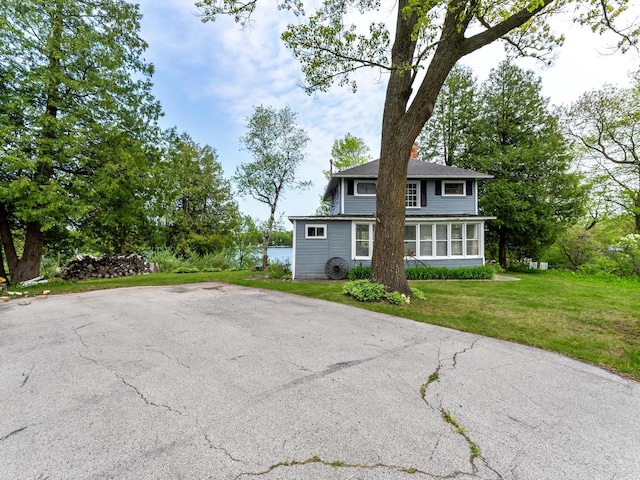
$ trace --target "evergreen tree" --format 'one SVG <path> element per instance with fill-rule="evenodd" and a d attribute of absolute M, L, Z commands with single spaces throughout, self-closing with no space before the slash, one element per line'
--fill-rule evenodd
<path fill-rule="evenodd" d="M 478 113 L 476 102 L 476 82 L 471 69 L 465 66 L 457 66 L 452 69 L 447 78 L 438 97 L 432 117 L 425 125 L 419 137 L 419 153 L 422 160 L 442 163 L 449 166 L 454 165 L 464 150 L 469 128 L 475 119 Z"/>
<path fill-rule="evenodd" d="M 549 112 L 548 100 L 541 95 L 541 81 L 530 71 L 525 71 L 510 62 L 502 62 L 481 86 L 479 97 L 479 115 L 468 136 L 466 151 L 457 166 L 491 174 L 495 178 L 482 182 L 479 189 L 479 208 L 483 214 L 498 217 L 489 224 L 488 244 L 496 248 L 500 265 L 507 267 L 507 255 L 536 257 L 552 244 L 560 233 L 584 212 L 585 190 L 580 184 L 580 176 L 571 172 L 571 148 L 560 130 L 558 117 Z"/>
<path fill-rule="evenodd" d="M 189 249 L 201 254 L 211 253 L 233 245 L 233 232 L 239 219 L 238 205 L 233 198 L 230 182 L 224 178 L 224 173 L 215 150 L 208 145 L 200 146 L 186 133 L 178 134 L 174 128 L 167 133 L 167 146 L 161 172 L 158 177 L 163 179 L 162 184 L 165 223 L 168 229 L 167 244 L 184 254 Z"/>
<path fill-rule="evenodd" d="M 92 198 L 90 176 L 100 168 L 106 156 L 95 153 L 110 151 L 113 131 L 121 131 L 134 136 L 154 124 L 160 113 L 159 107 L 150 94 L 152 67 L 141 58 L 147 44 L 138 36 L 140 15 L 137 6 L 122 0 L 50 0 L 4 0 L 0 5 L 0 79 L 3 100 L 8 100 L 0 118 L 0 134 L 11 139 L 0 148 L 2 173 L 0 188 L 0 234 L 12 281 L 16 282 L 38 276 L 44 244 L 52 240 L 54 228 L 74 224 L 88 211 Z M 24 245 L 21 258 L 16 248 L 15 233 L 22 237 Z"/>

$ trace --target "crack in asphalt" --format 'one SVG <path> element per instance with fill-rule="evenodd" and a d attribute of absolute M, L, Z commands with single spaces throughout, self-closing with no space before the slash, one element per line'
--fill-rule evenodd
<path fill-rule="evenodd" d="M 26 375 L 23 373 L 24 378 L 20 386 L 20 388 L 24 387 L 27 382 L 29 379 L 31 374 L 35 367 L 35 365 L 34 364 Z"/>
<path fill-rule="evenodd" d="M 135 391 L 139 397 L 143 400 L 145 404 L 152 406 L 166 409 L 171 412 L 178 413 L 179 415 L 183 415 L 183 412 L 165 404 L 159 404 L 155 403 L 147 398 L 136 386 L 126 381 L 125 379 L 114 372 L 119 379 L 126 385 Z"/>
<path fill-rule="evenodd" d="M 464 427 L 460 426 L 450 413 L 440 404 L 437 410 L 440 412 L 442 420 L 451 427 L 452 431 L 462 436 L 468 445 L 471 452 L 469 461 L 472 471 L 470 476 L 477 476 L 478 472 L 478 468 L 476 464 L 476 459 L 482 462 L 486 468 L 495 474 L 499 480 L 505 478 L 497 470 L 490 466 L 487 460 L 482 456 L 481 451 L 477 444 L 472 440 Z M 438 352 L 438 365 L 432 374 L 430 374 L 427 381 L 421 385 L 420 394 L 422 399 L 427 406 L 433 410 L 437 409 L 427 400 L 427 390 L 430 385 L 440 380 L 440 373 L 443 367 L 439 347 Z M 473 349 L 477 343 L 483 337 L 478 337 L 467 347 L 462 350 L 455 352 L 452 358 L 451 369 L 455 369 L 457 365 L 458 356 L 463 354 Z M 440 441 L 439 438 L 432 452 L 431 459 L 433 457 Z"/>
<path fill-rule="evenodd" d="M 185 368 L 189 369 L 191 367 L 190 366 L 182 362 L 177 358 L 169 355 L 163 351 L 162 351 L 158 349 L 148 349 L 151 351 L 159 354 L 162 355 L 172 361 Z"/>
<path fill-rule="evenodd" d="M 478 341 L 480 341 L 482 337 L 479 337 L 474 340 L 470 346 L 466 348 L 461 351 L 455 352 L 453 356 L 452 368 L 456 369 L 457 365 L 457 356 L 465 353 L 473 349 Z"/>
<path fill-rule="evenodd" d="M 255 472 L 243 472 L 237 475 L 234 480 L 247 476 L 262 476 L 267 475 L 279 468 L 288 468 L 313 464 L 320 464 L 328 467 L 337 468 L 347 468 L 368 470 L 381 469 L 393 470 L 399 473 L 404 473 L 409 475 L 413 475 L 417 474 L 431 478 L 444 480 L 456 478 L 463 475 L 468 475 L 468 473 L 457 471 L 447 475 L 438 475 L 412 467 L 406 467 L 395 465 L 389 465 L 381 463 L 371 464 L 353 464 L 338 460 L 328 461 L 323 459 L 318 456 L 314 456 L 302 461 L 294 460 L 282 461 L 272 465 L 263 471 Z"/>
<path fill-rule="evenodd" d="M 13 431 L 2 437 L 0 437 L 0 442 L 2 442 L 6 440 L 12 436 L 17 434 L 27 429 L 28 427 L 25 426 L 25 427 L 20 428 Z"/>
<path fill-rule="evenodd" d="M 214 450 L 221 451 L 230 459 L 234 462 L 243 463 L 245 463 L 241 460 L 237 459 L 231 455 L 231 454 L 226 448 L 219 446 L 214 445 L 210 438 L 209 438 L 208 434 L 204 433 L 203 434 L 203 435 L 208 444 L 210 448 Z"/>
<path fill-rule="evenodd" d="M 78 338 L 81 343 L 84 347 L 84 348 L 88 348 L 87 344 L 84 342 L 83 338 L 78 331 L 79 328 L 73 328 L 73 330 L 75 334 Z M 82 328 L 81 326 L 80 328 Z"/>

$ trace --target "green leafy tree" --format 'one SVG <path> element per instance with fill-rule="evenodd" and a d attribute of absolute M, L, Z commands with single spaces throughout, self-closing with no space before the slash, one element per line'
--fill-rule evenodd
<path fill-rule="evenodd" d="M 44 245 L 50 241 L 55 227 L 73 225 L 88 209 L 88 190 L 93 187 L 86 180 L 96 169 L 101 159 L 93 155 L 113 130 L 126 130 L 135 119 L 137 131 L 155 122 L 161 110 L 150 94 L 152 67 L 141 58 L 147 44 L 138 36 L 140 15 L 137 7 L 122 0 L 52 0 L 48 2 L 37 0 L 5 0 L 0 5 L 0 70 L 2 97 L 8 101 L 0 118 L 0 134 L 10 139 L 0 147 L 1 180 L 0 189 L 0 234 L 12 281 L 17 282 L 38 275 Z M 21 256 L 16 248 L 16 235 L 25 241 Z"/>
<path fill-rule="evenodd" d="M 344 138 L 336 139 L 333 144 L 331 152 L 331 170 L 324 170 L 322 171 L 328 181 L 334 172 L 338 172 L 356 166 L 361 165 L 371 160 L 370 153 L 370 149 L 362 139 L 347 133 Z M 320 197 L 320 205 L 316 211 L 316 215 L 330 215 L 330 207 L 329 202 L 325 201 L 322 194 Z"/>
<path fill-rule="evenodd" d="M 256 265 L 257 261 L 257 255 L 253 255 L 259 242 L 260 233 L 255 221 L 248 215 L 241 215 L 232 232 L 234 242 L 234 246 L 236 254 L 236 263 L 238 267 L 242 268 Z"/>
<path fill-rule="evenodd" d="M 331 151 L 332 162 L 332 168 L 329 170 L 322 170 L 325 176 L 328 180 L 334 171 L 337 172 L 356 166 L 361 165 L 369 161 L 371 158 L 369 153 L 370 149 L 366 144 L 363 139 L 347 133 L 344 138 L 336 139 L 333 144 Z"/>
<path fill-rule="evenodd" d="M 352 74 L 362 68 L 376 68 L 388 75 L 388 80 L 383 115 L 376 211 L 378 220 L 372 260 L 372 280 L 384 284 L 389 290 L 411 294 L 404 270 L 403 236 L 405 215 L 405 196 L 407 164 L 414 142 L 433 112 L 440 90 L 450 71 L 460 59 L 498 40 L 504 40 L 506 46 L 517 54 L 535 56 L 546 60 L 553 49 L 562 43 L 563 36 L 554 33 L 549 22 L 570 3 L 575 3 L 575 21 L 588 25 L 595 31 L 612 30 L 620 35 L 620 47 L 625 48 L 635 44 L 640 31 L 637 25 L 627 30 L 614 25 L 631 0 L 503 0 L 495 1 L 465 0 L 398 0 L 394 26 L 390 28 L 382 22 L 371 22 L 366 29 L 357 28 L 354 18 L 358 13 L 365 14 L 383 9 L 381 0 L 325 0 L 303 21 L 289 25 L 282 38 L 301 63 L 308 91 L 326 91 L 334 83 L 356 89 Z M 248 22 L 258 0 L 200 0 L 195 3 L 200 9 L 203 20 L 214 20 L 217 15 L 226 14 L 233 16 L 237 22 Z M 278 7 L 291 9 L 300 19 L 306 16 L 304 0 L 278 0 Z"/>
<path fill-rule="evenodd" d="M 242 196 L 249 196 L 268 206 L 270 211 L 263 242 L 262 266 L 266 269 L 268 262 L 267 250 L 276 220 L 276 214 L 279 201 L 287 189 L 304 189 L 310 186 L 311 182 L 301 182 L 296 179 L 296 171 L 306 158 L 305 148 L 309 140 L 306 131 L 296 123 L 297 114 L 288 107 L 277 110 L 271 107 L 258 106 L 251 117 L 247 118 L 247 134 L 240 139 L 244 146 L 255 158 L 252 162 L 240 164 L 236 170 L 234 180 Z"/>
<path fill-rule="evenodd" d="M 455 165 L 456 161 L 464 150 L 469 127 L 475 119 L 478 112 L 476 102 L 476 82 L 471 69 L 465 66 L 455 66 L 448 75 L 437 100 L 432 117 L 426 124 L 419 137 L 420 158 L 427 161 L 439 162 L 450 166 Z"/>
<path fill-rule="evenodd" d="M 84 179 L 87 185 L 86 198 L 86 211 L 78 222 L 78 229 L 87 244 L 91 243 L 102 252 L 125 254 L 141 251 L 153 244 L 153 238 L 157 228 L 153 221 L 156 216 L 153 206 L 156 195 L 157 182 L 153 174 L 159 163 L 160 152 L 150 144 L 156 138 L 145 138 L 149 132 L 139 132 L 134 136 L 132 131 L 118 130 L 109 131 L 105 129 L 104 137 L 95 150 L 90 153 L 96 168 Z"/>
<path fill-rule="evenodd" d="M 583 214 L 586 190 L 580 183 L 580 176 L 570 171 L 572 162 L 571 149 L 561 131 L 558 118 L 549 111 L 548 100 L 541 95 L 541 82 L 532 72 L 523 70 L 509 62 L 502 62 L 481 86 L 478 106 L 480 113 L 467 139 L 467 149 L 463 158 L 457 165 L 491 174 L 495 177 L 480 184 L 479 207 L 483 214 L 497 216 L 496 220 L 489 222 L 488 243 L 497 247 L 499 263 L 506 269 L 508 252 L 517 257 L 537 257 L 552 244 L 561 232 Z"/>
<path fill-rule="evenodd" d="M 167 241 L 169 245 L 184 254 L 190 249 L 202 255 L 232 246 L 233 242 L 233 231 L 239 219 L 238 207 L 233 197 L 230 183 L 224 176 L 222 167 L 213 148 L 207 145 L 202 146 L 198 144 L 186 133 L 179 134 L 173 128 L 167 134 L 165 157 L 159 175 L 162 179 L 165 222 L 169 233 Z"/>
<path fill-rule="evenodd" d="M 598 177 L 603 199 L 617 210 L 624 212 L 634 219 L 635 231 L 640 233 L 640 72 L 635 76 L 635 84 L 630 88 L 622 89 L 609 86 L 583 94 L 569 109 L 567 122 L 571 133 L 577 140 L 578 146 L 585 157 L 591 160 L 587 167 L 592 177 Z"/>

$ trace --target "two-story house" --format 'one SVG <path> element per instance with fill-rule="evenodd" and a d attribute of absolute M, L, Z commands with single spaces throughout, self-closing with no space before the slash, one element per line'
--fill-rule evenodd
<path fill-rule="evenodd" d="M 428 265 L 451 267 L 484 265 L 484 222 L 495 217 L 478 215 L 478 181 L 492 177 L 484 173 L 416 160 L 414 148 L 408 167 L 406 190 L 406 214 L 404 240 L 405 261 L 407 266 Z M 293 225 L 293 243 L 292 270 L 293 278 L 339 278 L 355 265 L 370 265 L 375 237 L 376 196 L 379 159 L 332 174 L 325 192 L 324 200 L 330 202 L 330 214 L 326 216 L 293 216 L 289 218 Z"/>

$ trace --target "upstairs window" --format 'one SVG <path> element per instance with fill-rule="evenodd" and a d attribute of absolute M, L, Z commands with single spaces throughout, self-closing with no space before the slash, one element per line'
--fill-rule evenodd
<path fill-rule="evenodd" d="M 355 196 L 376 196 L 377 187 L 375 182 L 357 181 L 355 183 Z"/>
<path fill-rule="evenodd" d="M 466 195 L 466 183 L 463 181 L 442 181 L 442 192 L 443 196 L 462 196 Z"/>
<path fill-rule="evenodd" d="M 406 208 L 419 208 L 419 202 L 418 204 L 419 199 L 418 184 L 417 182 L 408 182 L 406 185 Z"/>

